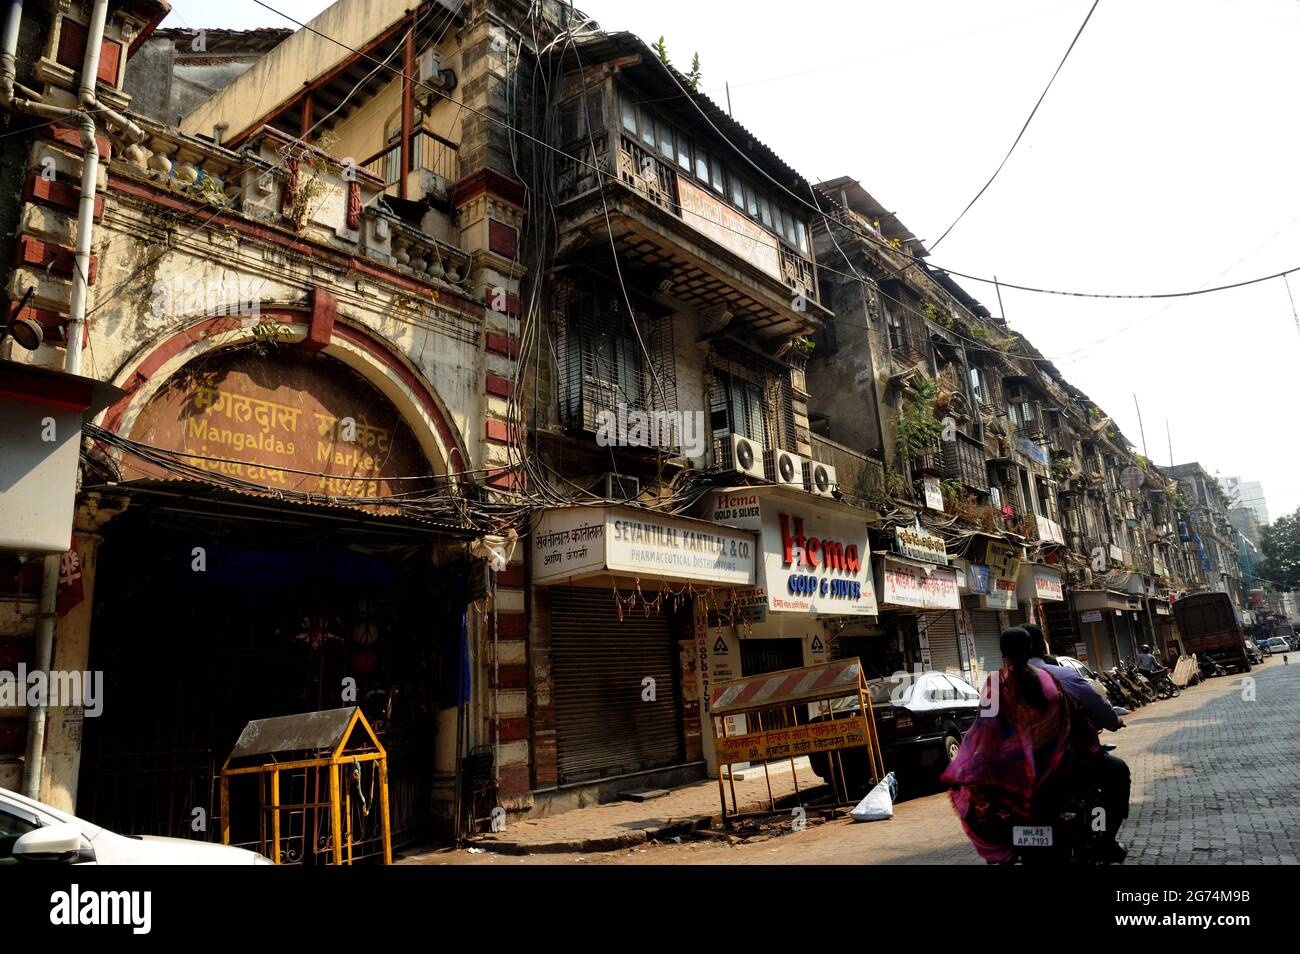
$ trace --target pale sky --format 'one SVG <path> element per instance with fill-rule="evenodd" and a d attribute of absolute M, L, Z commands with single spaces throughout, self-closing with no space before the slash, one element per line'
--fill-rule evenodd
<path fill-rule="evenodd" d="M 992 186 L 932 255 L 932 264 L 1024 285 L 1112 293 L 1184 291 L 1269 274 L 1300 264 L 1300 124 L 1300 0 L 1102 0 L 1015 153 Z M 734 117 L 811 181 L 851 175 L 927 243 L 943 232 L 999 164 L 1087 12 L 1091 0 L 885 0 L 772 2 L 586 0 L 576 5 L 608 30 L 628 29 L 652 41 L 663 33 L 674 64 L 687 70 L 694 51 L 701 53 L 704 90 L 725 107 L 728 82 Z M 1273 519 L 1300 508 L 1293 409 L 1300 386 L 1300 332 L 1281 279 L 1248 288 L 1176 301 L 1097 301 L 1002 290 L 1007 318 L 1075 384 L 1103 407 L 1142 452 L 1134 392 L 1140 402 L 1150 459 L 1168 464 L 1167 419 L 1176 463 L 1198 460 L 1211 472 L 1262 481 Z M 240 28 L 292 25 L 249 0 L 225 0 L 214 14 L 210 2 L 174 0 L 167 26 Z M 329 5 L 318 0 L 267 0 L 304 21 Z M 994 287 L 961 278 L 967 290 L 997 314 Z M 1300 302 L 1300 272 L 1290 284 Z"/>

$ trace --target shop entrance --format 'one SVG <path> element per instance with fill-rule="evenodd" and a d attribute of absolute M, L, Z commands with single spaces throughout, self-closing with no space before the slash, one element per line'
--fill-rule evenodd
<path fill-rule="evenodd" d="M 282 504 L 186 483 L 183 492 L 134 489 L 128 511 L 106 527 L 99 555 L 88 665 L 105 673 L 103 715 L 85 721 L 77 812 L 118 832 L 217 839 L 219 804 L 216 775 L 248 720 L 360 705 L 388 753 L 394 845 L 429 836 L 432 827 L 438 714 L 458 705 L 468 571 L 460 556 L 438 558 L 449 540 L 426 527 L 337 508 Z M 377 812 L 360 813 L 372 793 L 361 788 L 353 798 L 359 857 L 379 852 Z M 302 840 L 304 853 L 327 835 L 328 827 Z"/>

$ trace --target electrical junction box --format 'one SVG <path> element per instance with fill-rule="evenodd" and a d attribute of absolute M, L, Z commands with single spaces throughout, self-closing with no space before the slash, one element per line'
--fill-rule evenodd
<path fill-rule="evenodd" d="M 71 542 L 82 424 L 125 393 L 121 389 L 84 377 L 8 361 L 0 361 L 0 551 L 35 556 L 68 551 Z"/>

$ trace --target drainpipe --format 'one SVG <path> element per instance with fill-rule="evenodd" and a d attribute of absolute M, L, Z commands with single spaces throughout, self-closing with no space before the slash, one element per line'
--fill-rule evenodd
<path fill-rule="evenodd" d="M 99 103 L 94 93 L 109 0 L 96 0 L 92 10 L 79 89 L 80 110 L 69 110 L 14 96 L 17 43 L 22 14 L 22 0 L 11 0 L 0 38 L 0 105 L 50 118 L 77 118 L 84 151 L 65 364 L 67 373 L 80 374 L 99 162 L 94 113 L 100 113 L 138 143 L 146 136 L 135 123 Z M 54 553 L 44 558 L 42 588 L 37 620 L 35 661 L 37 670 L 47 674 L 46 685 L 50 686 L 49 671 L 52 665 L 58 582 L 63 556 Z M 30 713 L 22 792 L 28 797 L 39 800 L 48 714 L 48 693 Z"/>

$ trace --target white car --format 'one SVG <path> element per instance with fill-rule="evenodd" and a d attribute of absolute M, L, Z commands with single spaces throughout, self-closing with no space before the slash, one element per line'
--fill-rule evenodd
<path fill-rule="evenodd" d="M 1093 670 L 1080 660 L 1069 656 L 1056 656 L 1057 664 L 1073 670 L 1081 677 L 1104 699 L 1109 703 L 1109 696 L 1104 686 L 1094 674 Z"/>
<path fill-rule="evenodd" d="M 126 865 L 136 864 L 205 865 L 272 864 L 270 860 L 255 852 L 235 847 L 175 838 L 121 835 L 6 789 L 0 788 L 0 867 L 25 862 Z"/>
<path fill-rule="evenodd" d="M 1266 644 L 1270 654 L 1287 653 L 1290 648 L 1286 640 L 1280 637 L 1273 637 L 1266 640 Z"/>

